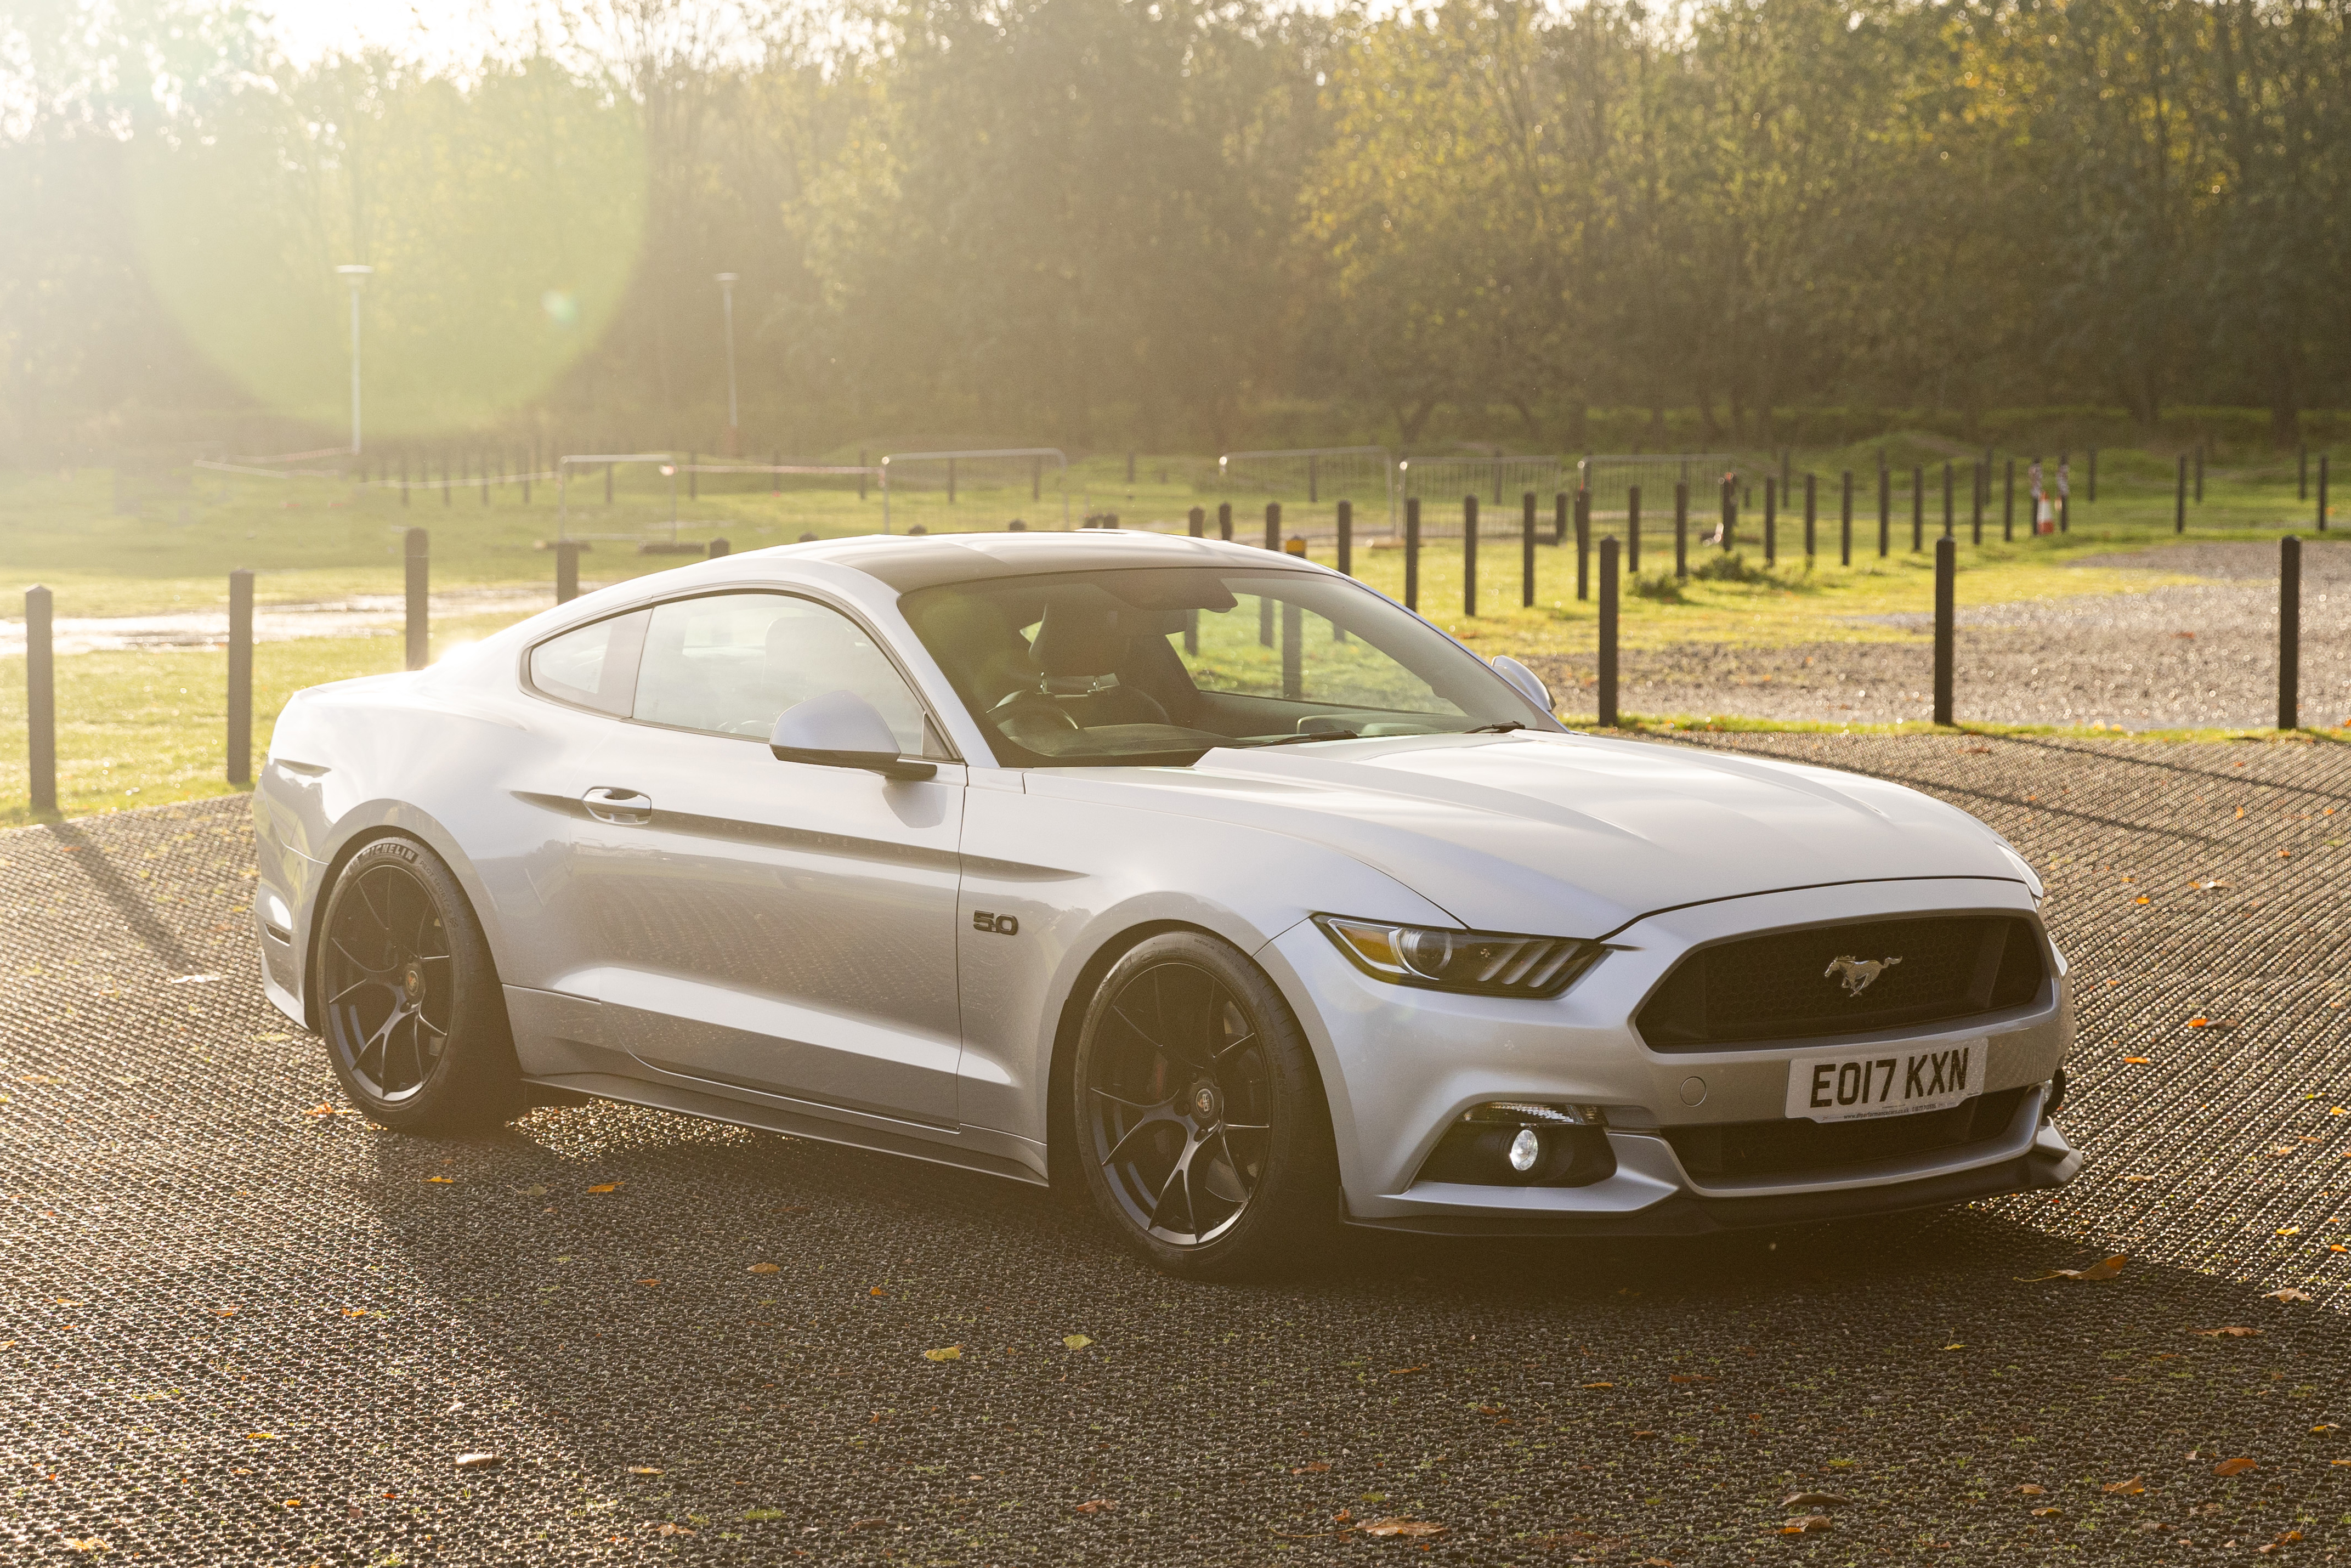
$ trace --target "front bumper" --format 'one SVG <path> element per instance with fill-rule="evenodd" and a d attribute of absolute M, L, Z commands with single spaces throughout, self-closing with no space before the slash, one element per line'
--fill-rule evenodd
<path fill-rule="evenodd" d="M 1844 885 L 1738 899 L 1651 916 L 1611 938 L 1612 953 L 1562 996 L 1544 1002 L 1403 989 L 1361 974 L 1309 923 L 1281 935 L 1259 956 L 1304 1005 L 1297 1009 L 1322 1065 L 1350 1223 L 1431 1233 L 1681 1235 L 1939 1206 L 2071 1181 L 2081 1159 L 2043 1114 L 2049 1082 L 2073 1042 L 2070 995 L 2062 958 L 2052 954 L 2056 983 L 2041 1004 L 1984 1019 L 1888 1031 L 1881 1042 L 1912 1051 L 1962 1044 L 1980 1049 L 1988 1064 L 1981 1092 L 2021 1091 L 2007 1126 L 1995 1136 L 1902 1157 L 1737 1178 L 1693 1176 L 1664 1134 L 1670 1128 L 1783 1118 L 1789 1061 L 1861 1041 L 1797 1041 L 1759 1049 L 1653 1053 L 1628 1023 L 1648 992 L 1689 948 L 1719 938 L 1814 923 L 1962 910 L 2034 915 L 2022 885 L 1974 878 Z M 1603 1106 L 1615 1172 L 1583 1187 L 1429 1182 L 1417 1176 L 1438 1140 L 1471 1106 L 1509 1099 Z"/>

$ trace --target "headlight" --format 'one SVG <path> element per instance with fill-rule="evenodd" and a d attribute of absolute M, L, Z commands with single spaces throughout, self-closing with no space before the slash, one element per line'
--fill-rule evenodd
<path fill-rule="evenodd" d="M 1314 920 L 1357 967 L 1377 977 L 1398 984 L 1475 994 L 1544 998 L 1559 995 L 1605 951 L 1599 943 L 1556 937 L 1507 935 L 1404 925 L 1319 915 Z"/>

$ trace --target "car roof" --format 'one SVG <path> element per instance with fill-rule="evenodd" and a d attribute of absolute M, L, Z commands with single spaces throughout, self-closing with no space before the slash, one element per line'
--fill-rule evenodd
<path fill-rule="evenodd" d="M 1220 567 L 1256 570 L 1320 570 L 1301 559 L 1259 548 L 1216 540 L 1142 531 L 1088 529 L 1078 531 L 919 535 L 873 535 L 780 547 L 757 555 L 827 563 L 864 572 L 901 592 L 939 584 L 1076 570 L 1146 568 Z"/>

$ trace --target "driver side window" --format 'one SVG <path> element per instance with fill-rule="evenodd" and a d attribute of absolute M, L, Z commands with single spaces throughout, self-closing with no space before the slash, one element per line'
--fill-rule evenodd
<path fill-rule="evenodd" d="M 848 690 L 872 705 L 887 720 L 904 755 L 925 755 L 926 722 L 922 706 L 895 668 L 861 627 L 827 606 L 783 594 L 751 592 L 704 596 L 661 604 L 653 611 L 638 674 L 632 716 L 639 720 L 702 731 L 765 738 L 782 712 L 800 702 L 838 690 Z"/>

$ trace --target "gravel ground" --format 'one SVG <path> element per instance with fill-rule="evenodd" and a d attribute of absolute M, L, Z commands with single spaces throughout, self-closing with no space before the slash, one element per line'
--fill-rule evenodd
<path fill-rule="evenodd" d="M 2276 547 L 2265 543 L 2209 543 L 2085 559 L 2074 564 L 2203 574 L 2221 580 L 2121 594 L 1968 607 L 1963 576 L 1955 647 L 1955 706 L 1960 721 L 2112 726 L 2126 729 L 2270 727 L 2276 718 Z M 1633 714 L 1721 716 L 1822 722 L 1888 723 L 1932 717 L 1931 616 L 1904 615 L 1878 619 L 1920 635 L 1911 643 L 1825 642 L 1768 649 L 1687 643 L 1620 654 L 1620 709 Z M 2335 725 L 2351 719 L 2351 547 L 2328 543 L 2304 546 L 2301 707 L 2304 725 Z M 1532 660 L 1572 714 L 1594 712 L 1596 665 L 1583 657 Z"/>
<path fill-rule="evenodd" d="M 558 1563 L 1250 1563 L 1368 1560 L 1636 1563 L 2266 1560 L 2332 1559 L 2351 1538 L 2345 1216 L 2351 1213 L 2351 1031 L 2339 944 L 2351 758 L 2340 749 L 1777 735 L 1710 739 L 1903 779 L 1983 813 L 2049 871 L 2053 915 L 2084 1001 L 2068 1128 L 2089 1159 L 2072 1188 L 1940 1214 L 1700 1242 L 1548 1246 L 1355 1238 L 1274 1285 L 1195 1287 L 1147 1272 L 1040 1191 L 906 1162 L 612 1105 L 543 1111 L 493 1136 L 434 1141 L 386 1134 L 340 1107 L 321 1049 L 260 1002 L 245 915 L 253 849 L 243 800 L 172 807 L 0 835 L 13 917 L 2 927 L 0 1440 L 13 1476 L 0 1502 L 0 1560 L 301 1565 Z M 1825 1531 L 1782 1534 L 1814 1490 L 1848 1499 Z M 2032 1279 L 2120 1250 L 2130 1260 L 2105 1283 Z M 1444 1531 L 1374 1539 L 1355 1527 L 1398 1517 Z"/>

